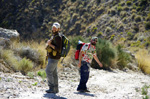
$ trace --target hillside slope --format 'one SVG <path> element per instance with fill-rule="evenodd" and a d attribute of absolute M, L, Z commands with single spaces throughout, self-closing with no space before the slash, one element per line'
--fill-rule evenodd
<path fill-rule="evenodd" d="M 57 21 L 61 23 L 62 28 L 62 32 L 67 35 L 73 35 L 92 36 L 94 35 L 108 39 L 116 41 L 121 39 L 126 40 L 133 40 L 137 41 L 139 36 L 149 36 L 150 18 L 150 4 L 149 0 L 49 0 L 41 0 L 27 0 L 23 1 L 17 0 L 14 1 L 10 0 L 1 0 L 0 3 L 0 15 L 1 13 L 0 20 L 0 26 L 6 28 L 10 28 L 17 29 L 19 33 L 21 33 L 22 40 L 26 38 L 31 39 L 35 39 L 39 38 L 44 39 L 50 34 L 51 27 L 53 22 Z M 145 44 L 149 44 L 149 39 L 145 38 L 146 41 L 142 40 L 144 42 L 148 42 Z"/>

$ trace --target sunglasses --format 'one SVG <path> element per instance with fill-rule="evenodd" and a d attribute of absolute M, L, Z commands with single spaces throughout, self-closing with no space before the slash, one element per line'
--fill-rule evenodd
<path fill-rule="evenodd" d="M 92 40 L 95 42 L 97 42 L 97 39 Z"/>

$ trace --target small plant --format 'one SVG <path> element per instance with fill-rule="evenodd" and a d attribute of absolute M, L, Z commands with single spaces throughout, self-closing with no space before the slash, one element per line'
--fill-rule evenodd
<path fill-rule="evenodd" d="M 35 83 L 31 85 L 35 86 L 39 83 L 35 82 Z"/>
<path fill-rule="evenodd" d="M 119 66 L 119 69 L 122 69 L 127 66 L 127 63 L 129 63 L 131 59 L 131 56 L 127 53 L 122 50 L 122 46 L 120 45 L 117 46 L 118 57 L 118 61 L 117 65 Z"/>
<path fill-rule="evenodd" d="M 140 22 L 142 20 L 141 16 L 136 16 L 135 19 L 136 22 Z"/>
<path fill-rule="evenodd" d="M 0 82 L 2 78 L 0 76 Z"/>
<path fill-rule="evenodd" d="M 19 83 L 20 84 L 23 82 L 20 80 Z"/>
<path fill-rule="evenodd" d="M 127 13 L 126 11 L 122 11 L 120 12 L 121 18 L 122 18 L 126 17 Z"/>
<path fill-rule="evenodd" d="M 11 82 L 12 80 L 13 79 L 9 78 L 8 77 L 7 82 Z"/>
<path fill-rule="evenodd" d="M 108 14 L 112 14 L 110 15 L 113 16 L 116 14 L 116 10 L 114 9 L 112 9 L 108 11 Z"/>
<path fill-rule="evenodd" d="M 133 33 L 129 32 L 127 32 L 127 35 L 129 40 L 133 39 L 134 35 Z"/>
<path fill-rule="evenodd" d="M 146 21 L 150 21 L 150 12 L 146 18 Z"/>
<path fill-rule="evenodd" d="M 117 9 L 119 12 L 122 11 L 123 8 L 120 6 L 118 6 Z"/>
<path fill-rule="evenodd" d="M 87 32 L 88 33 L 90 33 L 90 29 L 88 27 Z"/>
<path fill-rule="evenodd" d="M 126 3 L 129 7 L 132 3 L 131 1 L 127 1 Z"/>
<path fill-rule="evenodd" d="M 116 34 L 111 35 L 110 41 L 111 40 L 112 41 L 114 39 L 115 35 Z"/>
<path fill-rule="evenodd" d="M 41 77 L 43 79 L 47 78 L 46 77 L 46 72 L 43 70 L 39 70 L 41 71 L 38 71 L 37 75 Z"/>
<path fill-rule="evenodd" d="M 141 45 L 141 41 L 138 41 L 133 43 L 132 42 L 131 47 L 139 47 Z"/>
<path fill-rule="evenodd" d="M 128 6 L 124 6 L 123 9 L 125 11 L 129 11 L 129 7 Z"/>
<path fill-rule="evenodd" d="M 150 86 L 144 85 L 142 88 L 142 94 L 143 96 L 144 94 L 143 99 L 149 99 L 149 96 L 147 95 L 148 93 L 148 88 L 150 88 Z"/>
<path fill-rule="evenodd" d="M 131 16 L 131 19 L 134 20 L 136 15 L 134 12 Z"/>
<path fill-rule="evenodd" d="M 92 29 L 92 31 L 94 34 L 97 30 L 97 27 L 95 25 Z"/>
<path fill-rule="evenodd" d="M 107 27 L 105 30 L 106 34 L 107 33 L 112 31 L 111 27 Z"/>
<path fill-rule="evenodd" d="M 27 74 L 27 72 L 31 70 L 33 68 L 33 64 L 32 61 L 28 60 L 30 59 L 23 58 L 23 59 L 19 61 L 18 71 L 19 70 L 23 73 L 21 74 L 25 74 L 23 75 Z"/>
<path fill-rule="evenodd" d="M 150 22 L 146 22 L 145 25 L 145 29 L 148 30 L 150 29 Z"/>
<path fill-rule="evenodd" d="M 100 31 L 97 36 L 98 36 L 98 37 L 103 35 L 102 31 L 101 33 Z"/>
<path fill-rule="evenodd" d="M 28 76 L 32 79 L 34 78 L 34 73 L 32 72 L 28 72 L 27 75 Z"/>

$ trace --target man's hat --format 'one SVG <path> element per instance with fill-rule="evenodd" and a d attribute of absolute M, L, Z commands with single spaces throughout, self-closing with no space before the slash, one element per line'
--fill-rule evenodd
<path fill-rule="evenodd" d="M 91 41 L 92 40 L 98 39 L 98 37 L 92 37 Z"/>
<path fill-rule="evenodd" d="M 60 24 L 58 22 L 54 22 L 56 23 L 53 23 L 52 27 L 56 27 L 57 29 L 60 28 Z"/>

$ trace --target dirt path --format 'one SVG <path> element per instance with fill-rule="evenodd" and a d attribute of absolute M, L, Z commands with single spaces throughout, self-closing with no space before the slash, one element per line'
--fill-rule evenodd
<path fill-rule="evenodd" d="M 76 88 L 79 82 L 79 75 L 77 70 L 74 67 L 70 68 L 64 68 L 64 70 L 59 71 L 59 90 L 60 92 L 56 94 L 48 94 L 44 91 L 48 88 L 47 83 L 43 81 L 40 77 L 36 77 L 33 79 L 27 79 L 29 78 L 20 74 L 5 74 L 1 72 L 0 75 L 1 78 L 0 83 L 0 99 L 142 99 L 143 96 L 141 94 L 141 88 L 145 85 L 150 85 L 150 76 L 144 75 L 145 74 L 139 72 L 135 72 L 128 70 L 125 72 L 119 70 L 115 70 L 111 72 L 102 70 L 91 69 L 90 72 L 90 76 L 89 80 L 87 84 L 88 87 L 91 92 L 89 93 L 80 93 L 76 91 Z M 148 89 L 148 93 L 150 96 L 150 89 Z M 33 85 L 36 83 L 37 81 L 37 85 Z"/>

